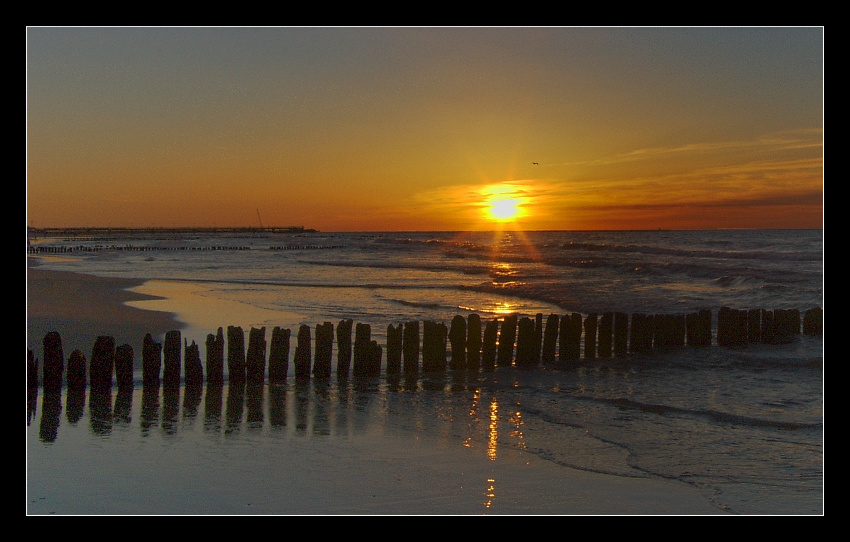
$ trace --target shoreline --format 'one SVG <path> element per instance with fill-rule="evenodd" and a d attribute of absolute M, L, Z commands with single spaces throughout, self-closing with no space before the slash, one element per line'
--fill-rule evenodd
<path fill-rule="evenodd" d="M 695 488 L 657 478 L 631 478 L 577 470 L 553 463 L 519 450 L 504 449 L 498 461 L 490 460 L 483 449 L 473 454 L 461 440 L 403 430 L 399 432 L 365 418 L 355 426 L 369 427 L 368 438 L 335 438 L 318 441 L 290 439 L 282 450 L 277 439 L 254 442 L 266 450 L 256 468 L 285 452 L 292 462 L 308 462 L 309 468 L 287 471 L 285 487 L 297 487 L 303 501 L 296 505 L 283 506 L 292 496 L 278 487 L 250 490 L 236 499 L 228 489 L 211 491 L 209 505 L 174 504 L 165 508 L 151 507 L 146 495 L 127 496 L 122 479 L 103 479 L 121 497 L 119 505 L 96 505 L 86 500 L 79 502 L 72 487 L 65 489 L 61 480 L 42 485 L 33 481 L 43 478 L 30 471 L 40 464 L 54 465 L 59 460 L 50 454 L 54 450 L 65 458 L 90 454 L 90 448 L 64 450 L 66 445 L 74 446 L 77 439 L 62 439 L 43 447 L 30 437 L 28 456 L 28 514 L 144 513 L 213 514 L 406 514 L 442 515 L 517 514 L 590 515 L 725 515 Z M 173 313 L 135 308 L 126 303 L 161 298 L 127 290 L 145 283 L 140 280 L 110 278 L 27 267 L 28 340 L 35 355 L 42 358 L 40 342 L 45 332 L 56 329 L 62 337 L 65 359 L 77 348 L 88 357 L 97 335 L 114 335 L 117 344 L 130 344 L 139 354 L 145 332 L 154 335 L 183 327 Z M 121 446 L 122 439 L 113 439 L 107 447 L 109 453 L 95 460 L 104 464 L 104 476 L 128 466 L 121 458 L 129 452 Z M 170 493 L 169 485 L 181 477 L 176 471 L 155 479 L 149 498 L 157 500 Z M 497 479 L 500 495 L 491 509 L 482 505 L 484 482 Z M 207 488 L 229 487 L 234 478 L 220 479 L 227 471 L 207 472 Z M 172 458 L 180 466 L 197 452 L 187 451 Z M 215 445 L 208 454 L 235 453 L 232 449 Z M 245 501 L 268 503 L 251 507 L 250 513 L 239 504 Z M 411 464 L 410 452 L 414 449 L 425 455 Z M 323 472 L 325 483 L 312 477 L 311 472 Z M 190 437 L 185 445 L 193 450 L 197 445 Z M 232 457 L 239 465 L 246 459 L 236 454 Z M 62 432 L 77 429 L 62 423 Z M 141 409 L 141 399 L 134 401 L 134 409 Z M 145 481 L 150 482 L 150 470 L 144 470 Z M 341 456 L 360 460 L 338 461 Z M 335 502 L 328 502 L 328 495 L 336 495 Z M 141 456 L 142 464 L 151 458 Z M 340 494 L 340 479 L 345 490 Z M 140 411 L 132 419 L 141 419 Z"/>
<path fill-rule="evenodd" d="M 42 340 L 49 331 L 57 331 L 62 338 L 63 352 L 66 358 L 75 350 L 80 350 L 88 359 L 98 335 L 114 336 L 117 345 L 128 344 L 137 352 L 136 363 L 140 365 L 140 357 L 144 336 L 148 333 L 155 337 L 161 337 L 170 330 L 178 330 L 185 327 L 173 313 L 128 306 L 128 302 L 160 299 L 156 296 L 133 292 L 128 289 L 142 285 L 146 281 L 120 278 L 109 278 L 72 272 L 42 269 L 28 258 L 27 273 L 27 346 L 39 360 L 43 357 Z"/>

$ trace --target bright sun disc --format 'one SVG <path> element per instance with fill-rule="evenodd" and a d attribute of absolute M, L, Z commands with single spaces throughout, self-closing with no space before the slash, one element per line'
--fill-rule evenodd
<path fill-rule="evenodd" d="M 519 201 L 515 198 L 507 198 L 503 199 L 496 199 L 489 202 L 489 214 L 492 219 L 502 221 L 514 219 L 519 215 Z"/>

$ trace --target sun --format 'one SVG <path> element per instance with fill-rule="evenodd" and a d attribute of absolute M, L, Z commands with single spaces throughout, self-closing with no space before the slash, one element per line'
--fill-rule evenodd
<path fill-rule="evenodd" d="M 519 200 L 516 198 L 503 198 L 499 199 L 495 198 L 488 201 L 488 214 L 490 219 L 497 221 L 507 221 L 516 219 L 520 213 Z"/>
<path fill-rule="evenodd" d="M 516 222 L 529 215 L 528 205 L 530 201 L 526 187 L 510 183 L 492 184 L 480 188 L 481 204 L 484 217 L 491 222 L 504 223 Z"/>

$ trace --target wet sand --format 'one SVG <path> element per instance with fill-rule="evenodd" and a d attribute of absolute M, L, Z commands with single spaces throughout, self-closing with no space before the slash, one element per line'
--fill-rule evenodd
<path fill-rule="evenodd" d="M 117 345 L 130 344 L 139 359 L 144 335 L 149 333 L 158 338 L 170 330 L 181 329 L 181 325 L 171 313 L 137 308 L 126 305 L 125 302 L 152 299 L 157 297 L 128 291 L 129 288 L 141 285 L 142 281 L 114 278 L 105 278 L 69 272 L 50 271 L 28 266 L 27 273 L 27 346 L 41 360 L 43 338 L 50 331 L 57 331 L 62 338 L 65 357 L 78 348 L 88 359 L 98 335 L 114 336 Z"/>
<path fill-rule="evenodd" d="M 128 473 L 112 463 L 129 452 L 122 448 L 100 454 L 104 441 L 63 451 L 65 445 L 73 446 L 76 439 L 64 436 L 48 446 L 40 443 L 29 432 L 27 514 L 271 514 L 442 515 L 453 514 L 686 515 L 723 514 L 695 489 L 682 483 L 654 478 L 631 478 L 581 471 L 561 466 L 520 450 L 507 450 L 494 462 L 483 453 L 472 453 L 459 439 L 430 446 L 435 436 L 406 432 L 402 434 L 374 434 L 365 439 L 328 440 L 318 447 L 314 441 L 274 447 L 255 464 L 251 474 L 223 467 L 228 454 L 216 447 L 200 454 L 218 458 L 209 465 L 198 465 L 197 444 L 188 443 L 184 451 L 175 451 L 174 465 L 195 465 L 194 469 L 173 468 L 153 477 L 150 469 L 138 474 L 147 491 L 127 493 Z M 117 344 L 130 344 L 139 353 L 144 333 L 160 334 L 180 326 L 171 313 L 138 309 L 123 303 L 152 297 L 125 290 L 140 285 L 138 281 L 100 278 L 86 275 L 29 268 L 27 277 L 28 345 L 41 358 L 41 339 L 51 329 L 61 333 L 66 358 L 74 348 L 89 356 L 97 335 L 114 335 Z M 268 461 L 279 465 L 281 460 L 295 468 L 286 468 L 285 484 L 260 483 L 232 492 L 238 481 L 226 478 L 262 475 Z M 199 472 L 210 478 L 204 499 L 187 501 L 177 488 L 197 485 Z M 86 499 L 87 489 L 78 484 L 82 478 L 98 480 L 98 499 Z M 498 480 L 498 500 L 485 506 L 488 481 Z M 75 456 L 80 463 L 80 473 L 73 469 L 67 458 Z M 156 453 L 135 459 L 134 465 L 152 461 Z M 298 498 L 295 502 L 286 488 L 297 489 Z M 261 439 L 259 447 L 275 444 Z M 139 447 L 131 443 L 129 449 L 137 453 Z M 245 462 L 241 454 L 235 464 Z"/>

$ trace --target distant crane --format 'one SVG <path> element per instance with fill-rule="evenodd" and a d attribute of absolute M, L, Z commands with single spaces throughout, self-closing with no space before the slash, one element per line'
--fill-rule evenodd
<path fill-rule="evenodd" d="M 259 209 L 256 209 L 258 219 L 261 231 L 262 230 L 264 230 L 264 227 L 260 216 Z"/>
<path fill-rule="evenodd" d="M 532 162 L 533 165 L 539 165 L 538 162 Z"/>

